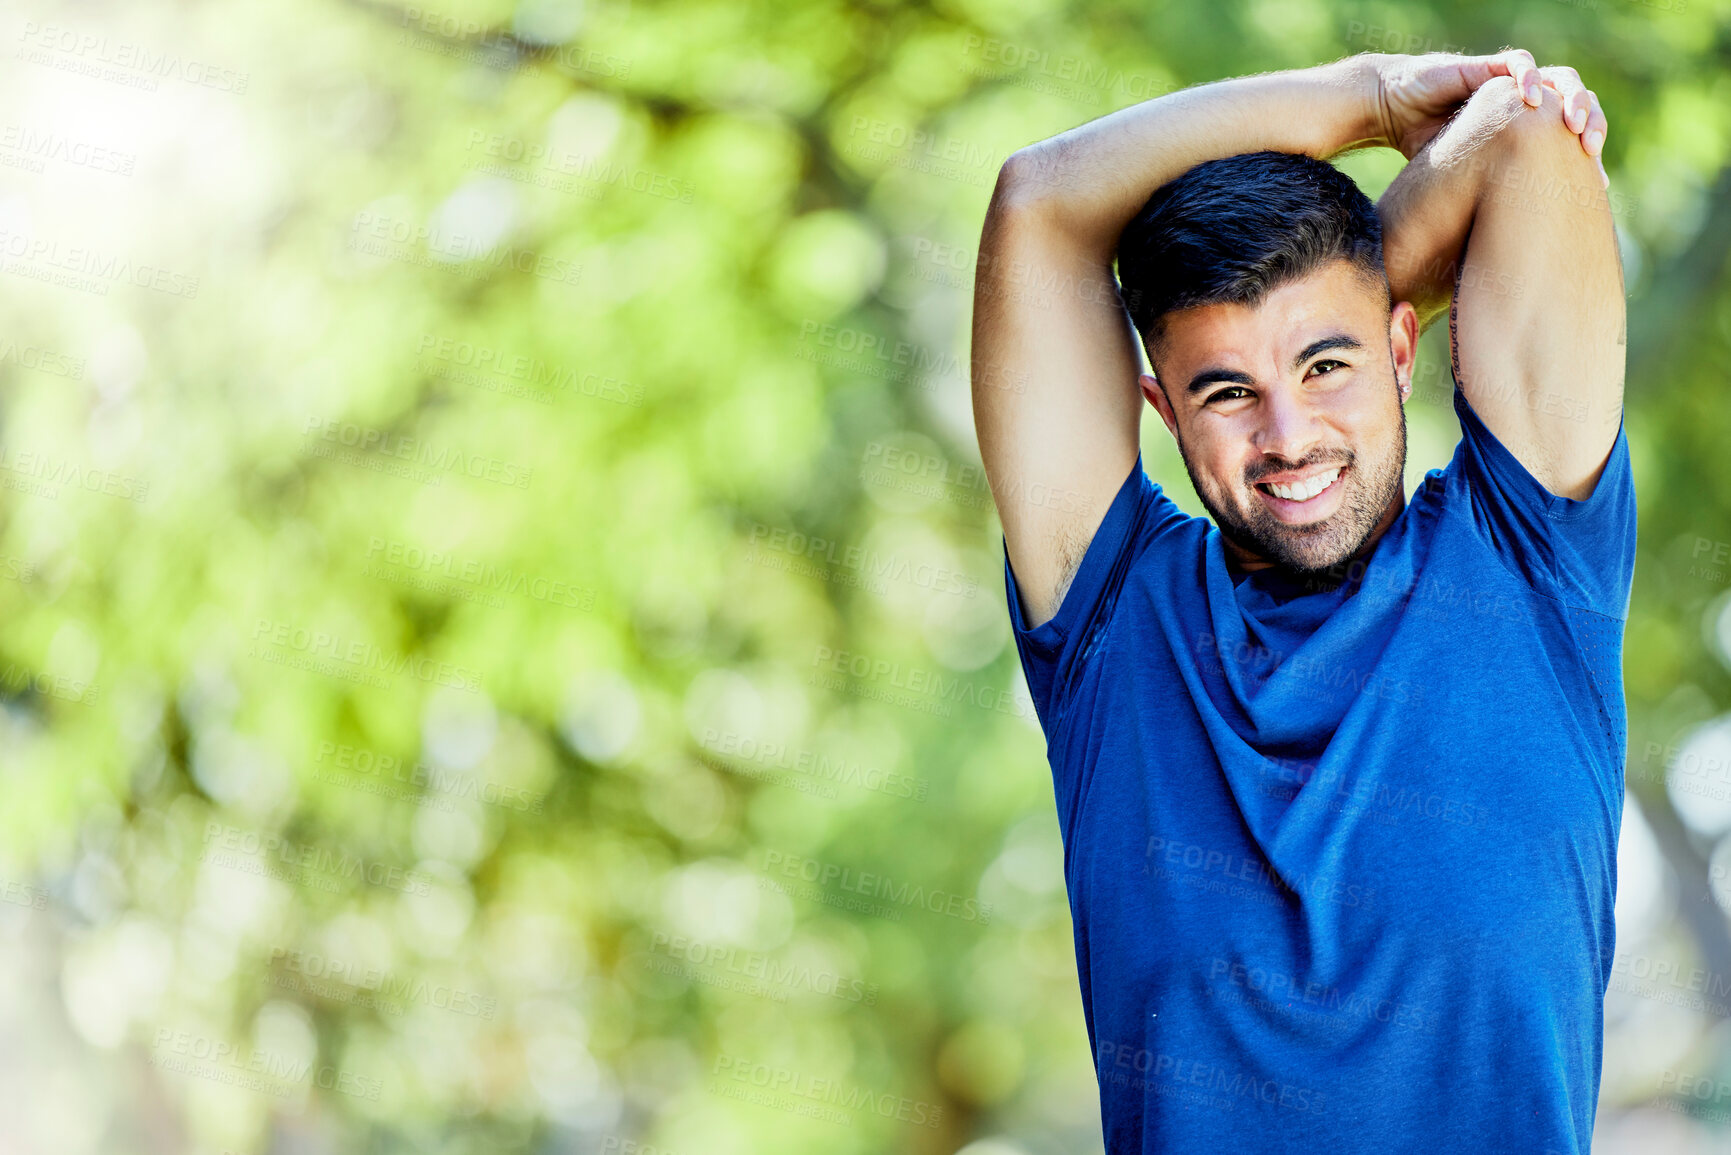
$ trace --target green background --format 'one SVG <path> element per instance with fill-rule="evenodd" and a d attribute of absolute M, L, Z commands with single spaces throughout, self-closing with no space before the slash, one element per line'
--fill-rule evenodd
<path fill-rule="evenodd" d="M 13 10 L 0 25 L 0 404 L 0 1149 L 18 1151 L 880 1153 L 1039 1155 L 1100 1150 L 1096 1089 L 1079 997 L 1050 776 L 1005 619 L 1000 538 L 973 440 L 966 367 L 974 251 L 996 169 L 1013 149 L 1144 98 L 1225 76 L 1319 63 L 1355 52 L 1528 49 L 1579 70 L 1610 116 L 1606 157 L 1631 300 L 1626 422 L 1640 501 L 1640 549 L 1625 651 L 1631 751 L 1597 1151 L 1722 1151 L 1731 1085 L 1731 807 L 1731 301 L 1723 274 L 1731 241 L 1731 7 L 1722 0 L 1507 4 L 818 2 L 155 3 Z M 1428 334 L 1410 414 L 1409 484 L 1447 460 L 1459 435 L 1436 331 Z M 1148 472 L 1200 514 L 1164 426 L 1145 419 Z M 1401 164 L 1386 150 L 1341 162 L 1375 196 Z"/>

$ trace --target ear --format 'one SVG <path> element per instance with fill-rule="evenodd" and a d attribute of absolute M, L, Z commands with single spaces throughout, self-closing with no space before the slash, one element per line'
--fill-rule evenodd
<path fill-rule="evenodd" d="M 1173 436 L 1177 438 L 1175 414 L 1163 390 L 1159 385 L 1156 377 L 1146 374 L 1138 374 L 1138 381 L 1144 396 L 1159 414 Z"/>
<path fill-rule="evenodd" d="M 1400 400 L 1403 404 L 1411 395 L 1418 343 L 1419 329 L 1416 311 L 1408 301 L 1395 302 L 1391 313 L 1389 334 L 1391 357 L 1395 371 Z"/>

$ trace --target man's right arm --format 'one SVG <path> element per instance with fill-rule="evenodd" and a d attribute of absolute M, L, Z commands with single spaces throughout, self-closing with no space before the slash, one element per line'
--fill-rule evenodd
<path fill-rule="evenodd" d="M 1214 82 L 1137 104 L 1015 152 L 1003 165 L 986 216 L 977 263 L 971 357 L 973 406 L 981 450 L 1030 628 L 1053 618 L 1106 511 L 1137 459 L 1140 424 L 1138 339 L 1118 290 L 1112 267 L 1119 236 L 1156 189 L 1202 161 L 1267 149 L 1325 157 L 1390 139 L 1378 87 L 1381 56 L 1361 55 L 1318 67 Z"/>

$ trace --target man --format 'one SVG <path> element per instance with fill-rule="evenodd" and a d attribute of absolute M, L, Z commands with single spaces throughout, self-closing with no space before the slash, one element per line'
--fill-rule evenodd
<path fill-rule="evenodd" d="M 1634 564 L 1635 502 L 1623 425 L 1624 293 L 1601 164 L 1606 119 L 1576 74 L 1513 50 L 1489 57 L 1362 55 L 1319 67 L 1208 84 L 1131 107 L 1019 151 L 1003 166 L 982 233 L 973 333 L 974 405 L 983 458 L 1003 524 L 1009 608 L 1024 669 L 1049 743 L 1081 985 L 1109 1152 L 1589 1152 L 1599 1084 L 1603 996 L 1609 976 L 1626 730 L 1619 654 Z M 1449 311 L 1461 439 L 1450 462 L 1404 497 L 1405 413 L 1420 326 Z M 1186 516 L 1142 471 L 1137 384 L 1174 438 L 1209 519 Z M 1410 161 L 1375 207 L 1323 158 L 1366 145 L 1396 146 Z M 1138 335 L 1153 373 L 1139 375 Z"/>

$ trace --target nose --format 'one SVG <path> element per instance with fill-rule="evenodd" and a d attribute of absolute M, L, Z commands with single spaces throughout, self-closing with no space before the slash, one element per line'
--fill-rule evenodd
<path fill-rule="evenodd" d="M 1318 446 L 1322 438 L 1323 428 L 1316 409 L 1293 390 L 1277 387 L 1264 392 L 1262 404 L 1259 408 L 1262 421 L 1251 437 L 1252 445 L 1263 454 L 1280 458 L 1289 463 L 1297 463 Z"/>

